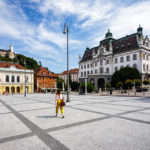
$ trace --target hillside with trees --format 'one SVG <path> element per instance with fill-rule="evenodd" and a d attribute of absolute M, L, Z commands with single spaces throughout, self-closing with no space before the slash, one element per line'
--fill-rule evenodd
<path fill-rule="evenodd" d="M 39 66 L 37 61 L 34 59 L 30 57 L 27 57 L 21 54 L 16 54 L 15 58 L 13 60 L 9 58 L 7 57 L 9 56 L 2 57 L 1 55 L 0 57 L 0 61 L 11 62 L 18 63 L 23 66 L 25 66 L 25 63 L 24 63 L 26 60 L 26 68 L 29 69 L 34 69 L 38 67 Z"/>

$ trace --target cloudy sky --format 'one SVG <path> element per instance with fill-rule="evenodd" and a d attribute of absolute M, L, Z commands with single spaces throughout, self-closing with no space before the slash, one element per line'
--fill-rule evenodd
<path fill-rule="evenodd" d="M 119 38 L 136 32 L 138 26 L 140 23 L 144 30 L 144 35 L 150 36 L 150 0 L 83 0 L 0 0 L 0 49 L 8 49 L 13 40 L 14 51 L 36 59 L 37 61 L 41 61 L 43 66 L 48 67 L 52 72 L 59 73 L 66 70 L 66 35 L 63 34 L 64 23 L 68 23 L 69 27 L 69 50 L 70 64 L 69 69 L 73 68 L 78 67 L 78 62 L 79 54 L 82 56 L 86 47 L 91 48 L 98 45 L 100 40 L 104 39 L 105 34 L 109 28 L 113 34 L 113 38 Z"/>

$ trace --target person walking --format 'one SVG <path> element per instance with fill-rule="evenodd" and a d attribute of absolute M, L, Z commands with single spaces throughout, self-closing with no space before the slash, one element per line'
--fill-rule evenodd
<path fill-rule="evenodd" d="M 64 96 L 61 94 L 60 90 L 57 90 L 56 96 L 55 100 L 56 98 L 56 118 L 58 114 L 58 112 L 59 106 L 61 111 L 62 117 L 63 119 L 64 117 L 64 112 L 62 104 L 61 106 L 61 101 L 64 100 Z"/>

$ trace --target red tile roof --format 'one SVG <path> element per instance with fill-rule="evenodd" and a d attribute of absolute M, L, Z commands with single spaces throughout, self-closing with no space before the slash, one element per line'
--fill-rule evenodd
<path fill-rule="evenodd" d="M 80 69 L 77 68 L 69 70 L 70 75 L 71 74 L 74 74 L 79 72 L 79 70 Z M 65 71 L 60 74 L 64 75 L 67 74 L 67 71 Z"/>
<path fill-rule="evenodd" d="M 10 66 L 14 66 L 18 69 L 25 69 L 25 67 L 19 64 L 13 64 L 10 62 L 0 62 L 0 68 L 10 68 Z"/>

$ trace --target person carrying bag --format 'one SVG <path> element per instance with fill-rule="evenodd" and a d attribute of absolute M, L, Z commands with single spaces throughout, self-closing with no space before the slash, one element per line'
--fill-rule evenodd
<path fill-rule="evenodd" d="M 64 113 L 63 106 L 65 106 L 64 98 L 60 91 L 61 90 L 57 90 L 56 97 L 56 116 L 57 118 L 59 106 L 61 111 L 62 117 L 63 119 L 64 117 Z"/>

